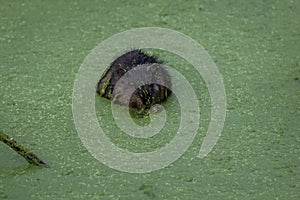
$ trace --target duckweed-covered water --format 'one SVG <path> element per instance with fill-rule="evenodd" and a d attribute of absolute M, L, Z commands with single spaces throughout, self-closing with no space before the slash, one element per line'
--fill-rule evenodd
<path fill-rule="evenodd" d="M 41 157 L 50 167 L 46 168 L 33 167 L 4 144 L 0 144 L 0 199 L 299 199 L 300 147 L 299 125 L 300 117 L 300 66 L 299 62 L 300 42 L 300 3 L 296 1 L 281 1 L 201 1 L 149 1 L 145 2 L 135 1 L 74 1 L 69 3 L 61 1 L 1 1 L 0 11 L 0 129 Z M 84 147 L 75 129 L 72 112 L 72 91 L 75 78 L 81 64 L 90 51 L 102 41 L 114 34 L 134 28 L 154 25 L 179 31 L 198 41 L 209 53 L 217 65 L 223 77 L 227 96 L 227 117 L 222 135 L 211 153 L 205 159 L 197 159 L 197 155 L 207 129 L 210 118 L 210 98 L 204 81 L 188 63 L 174 55 L 158 50 L 151 51 L 183 74 L 194 88 L 199 101 L 201 113 L 200 127 L 192 145 L 182 157 L 164 169 L 145 174 L 132 174 L 114 170 L 96 160 Z M 162 132 L 149 139 L 132 138 L 118 129 L 113 120 L 109 102 L 95 96 L 95 105 L 98 120 L 110 140 L 120 147 L 136 152 L 147 152 L 163 146 L 174 137 L 180 121 L 180 111 L 176 97 L 172 95 L 164 105 L 169 112 L 168 121 Z M 138 124 L 148 123 L 150 118 L 135 119 Z"/>

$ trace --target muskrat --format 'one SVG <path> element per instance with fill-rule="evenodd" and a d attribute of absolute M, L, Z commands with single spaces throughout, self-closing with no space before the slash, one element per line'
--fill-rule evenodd
<path fill-rule="evenodd" d="M 149 110 L 153 105 L 158 104 L 166 100 L 171 94 L 171 79 L 169 74 L 162 66 L 163 62 L 157 59 L 157 57 L 149 55 L 139 49 L 134 49 L 120 56 L 113 61 L 98 83 L 97 92 L 100 96 L 113 101 L 115 103 L 121 105 L 126 105 L 133 109 L 140 111 Z M 130 80 L 127 78 L 121 79 L 127 71 L 134 69 L 134 75 L 129 76 Z M 151 84 L 143 84 L 143 82 L 147 82 Z M 118 85 L 118 89 L 114 87 Z M 117 83 L 121 78 L 120 83 Z M 163 83 L 162 85 L 158 83 Z"/>

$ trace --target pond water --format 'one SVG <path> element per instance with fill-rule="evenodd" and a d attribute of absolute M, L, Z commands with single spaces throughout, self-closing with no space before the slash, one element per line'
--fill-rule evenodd
<path fill-rule="evenodd" d="M 208 1 L 166 1 L 141 3 L 140 1 L 97 1 L 93 2 L 77 1 L 69 3 L 61 1 L 34 1 L 29 2 L 7 1 L 1 3 L 0 12 L 0 128 L 24 146 L 32 151 L 48 164 L 49 168 L 41 168 L 28 165 L 25 160 L 3 144 L 0 144 L 0 199 L 245 199 L 299 199 L 300 147 L 299 125 L 300 117 L 300 66 L 299 62 L 300 42 L 300 3 L 296 1 L 224 1 L 220 2 Z M 209 93 L 202 78 L 189 63 L 175 55 L 159 50 L 149 50 L 185 76 L 195 91 L 200 107 L 201 116 L 198 132 L 192 144 L 180 158 L 165 168 L 153 172 L 136 174 L 119 171 L 110 168 L 93 157 L 87 150 L 81 141 L 75 127 L 72 111 L 72 99 L 73 85 L 80 65 L 93 48 L 105 39 L 117 33 L 131 29 L 146 26 L 163 27 L 179 31 L 191 37 L 203 46 L 213 59 L 222 75 L 227 97 L 226 120 L 222 134 L 213 150 L 203 160 L 196 157 L 208 127 L 211 109 Z M 168 114 L 167 124 L 160 133 L 148 139 L 133 138 L 122 132 L 114 122 L 109 101 L 99 98 L 95 93 L 95 105 L 97 118 L 108 138 L 119 147 L 134 152 L 148 152 L 162 147 L 174 138 L 180 122 L 180 111 L 177 99 L 173 94 L 164 105 Z M 149 124 L 149 118 L 133 119 L 139 124 Z"/>

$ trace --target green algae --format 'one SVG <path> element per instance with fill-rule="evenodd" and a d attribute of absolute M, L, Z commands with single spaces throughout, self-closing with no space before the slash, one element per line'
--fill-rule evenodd
<path fill-rule="evenodd" d="M 0 119 L 1 129 L 42 157 L 52 167 L 40 169 L 30 166 L 20 157 L 4 145 L 0 145 L 0 199 L 209 199 L 299 199 L 300 148 L 299 150 L 300 93 L 299 46 L 300 36 L 299 32 L 300 4 L 296 1 L 226 1 L 222 2 L 208 1 L 157 1 L 142 2 L 138 1 L 97 1 L 93 2 L 77 1 L 68 3 L 63 1 L 1 1 L 0 16 Z M 227 117 L 222 135 L 214 149 L 206 158 L 201 160 L 196 157 L 210 119 L 209 96 L 201 77 L 197 77 L 195 71 L 190 70 L 187 63 L 168 54 L 157 52 L 168 64 L 180 70 L 189 80 L 199 98 L 201 113 L 201 123 L 194 143 L 181 158 L 166 168 L 148 174 L 130 174 L 113 170 L 93 158 L 81 143 L 76 131 L 72 114 L 72 90 L 75 77 L 80 65 L 88 54 L 97 44 L 113 34 L 133 28 L 145 26 L 158 26 L 180 31 L 198 41 L 208 52 L 216 63 L 224 79 L 227 96 Z M 134 151 L 146 151 L 161 147 L 174 136 L 179 117 L 176 108 L 170 119 L 164 134 L 160 134 L 148 141 L 140 139 L 132 140 L 109 123 L 111 119 L 109 103 L 96 98 L 97 118 L 103 120 L 108 136 L 121 147 Z M 168 110 L 176 105 L 176 98 L 172 97 L 165 105 Z"/>

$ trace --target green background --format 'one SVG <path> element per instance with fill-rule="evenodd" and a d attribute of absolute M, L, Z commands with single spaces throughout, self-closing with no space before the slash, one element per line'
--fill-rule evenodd
<path fill-rule="evenodd" d="M 0 1 L 0 128 L 42 158 L 51 167 L 47 168 L 33 167 L 4 144 L 0 144 L 0 199 L 300 199 L 300 193 L 300 138 L 299 134 L 300 110 L 300 1 L 178 1 L 34 1 Z M 155 52 L 161 57 L 185 75 L 195 89 L 200 102 L 201 116 L 201 124 L 195 141 L 185 154 L 178 160 L 165 168 L 151 173 L 135 174 L 120 172 L 109 168 L 92 157 L 80 141 L 74 125 L 72 113 L 72 90 L 76 74 L 81 64 L 90 51 L 106 38 L 125 30 L 147 26 L 154 26 L 167 28 L 179 31 L 193 38 L 205 48 L 217 65 L 223 77 L 227 95 L 227 117 L 222 135 L 212 152 L 204 159 L 196 158 L 209 121 L 209 96 L 204 83 L 184 61 L 163 52 Z M 168 141 L 178 126 L 176 115 L 170 117 L 170 126 L 166 131 L 151 142 L 132 140 L 121 134 L 113 124 L 108 102 L 96 97 L 96 107 L 99 120 L 107 130 L 113 142 L 117 142 L 121 147 L 133 150 L 153 150 L 157 141 Z M 173 95 L 165 104 L 168 110 L 176 105 L 176 99 Z M 158 147 L 164 144 L 158 142 Z"/>

